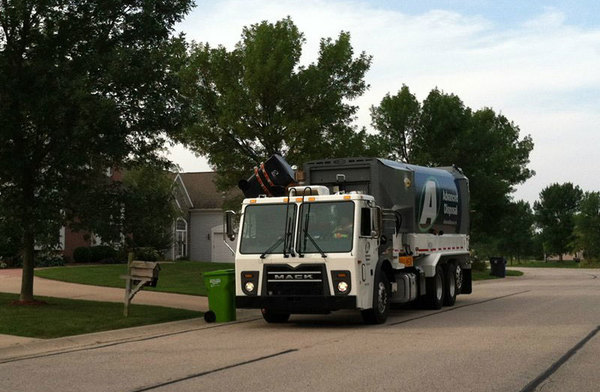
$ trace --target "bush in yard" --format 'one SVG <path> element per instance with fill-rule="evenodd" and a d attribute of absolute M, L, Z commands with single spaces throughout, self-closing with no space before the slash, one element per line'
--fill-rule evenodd
<path fill-rule="evenodd" d="M 93 246 L 89 248 L 91 257 L 90 255 L 91 262 L 107 264 L 114 264 L 119 262 L 117 258 L 117 251 L 111 247 L 106 245 L 100 245 L 98 246 Z"/>
<path fill-rule="evenodd" d="M 472 270 L 477 271 L 486 271 L 487 267 L 487 265 L 485 261 L 479 259 L 479 257 L 473 252 L 470 257 L 471 258 Z"/>
<path fill-rule="evenodd" d="M 581 261 L 579 266 L 582 268 L 600 268 L 600 259 L 591 259 L 587 258 L 582 260 Z"/>
<path fill-rule="evenodd" d="M 17 256 L 4 256 L 0 257 L 0 263 L 2 263 L 7 266 L 3 267 L 4 268 L 22 268 L 22 259 L 20 256 L 16 255 Z"/>
<path fill-rule="evenodd" d="M 141 248 L 136 248 L 134 254 L 134 260 L 145 261 L 158 261 L 162 259 L 163 258 L 161 253 L 157 250 L 153 248 L 149 247 L 145 247 Z"/>
<path fill-rule="evenodd" d="M 78 247 L 74 250 L 73 255 L 73 260 L 78 263 L 87 263 L 91 262 L 91 254 L 90 247 Z"/>
<path fill-rule="evenodd" d="M 46 267 L 63 266 L 65 263 L 64 257 L 62 254 L 55 252 L 50 251 L 46 252 L 40 252 L 36 254 L 35 259 L 35 267 Z"/>

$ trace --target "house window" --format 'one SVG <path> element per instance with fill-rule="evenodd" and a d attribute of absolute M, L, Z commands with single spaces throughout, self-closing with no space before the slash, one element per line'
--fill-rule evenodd
<path fill-rule="evenodd" d="M 182 218 L 177 218 L 175 226 L 175 258 L 187 257 L 187 251 L 188 225 L 186 220 Z"/>

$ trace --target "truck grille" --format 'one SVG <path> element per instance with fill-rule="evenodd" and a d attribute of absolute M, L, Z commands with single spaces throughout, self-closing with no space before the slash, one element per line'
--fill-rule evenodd
<path fill-rule="evenodd" d="M 313 264 L 309 265 L 301 265 L 294 269 L 288 265 L 269 265 L 265 266 L 265 284 L 267 296 L 308 296 L 312 295 L 321 296 L 328 292 L 327 288 L 327 281 L 325 271 L 325 266 L 322 264 Z"/>

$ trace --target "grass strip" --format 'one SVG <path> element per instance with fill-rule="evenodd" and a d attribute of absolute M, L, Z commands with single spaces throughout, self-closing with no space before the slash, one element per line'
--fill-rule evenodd
<path fill-rule="evenodd" d="M 41 305 L 15 305 L 11 303 L 18 300 L 19 294 L 0 293 L 0 334 L 47 339 L 103 331 L 132 327 L 200 317 L 204 313 L 189 310 L 143 305 L 130 305 L 129 317 L 123 317 L 123 303 L 102 302 L 45 297 L 36 297 L 36 301 L 42 301 L 46 303 Z"/>
<path fill-rule="evenodd" d="M 207 292 L 202 274 L 209 271 L 234 268 L 232 263 L 220 263 L 180 261 L 172 263 L 160 263 L 161 270 L 159 274 L 158 286 L 154 288 L 145 286 L 144 290 L 206 296 Z M 115 264 L 111 265 L 95 265 L 73 266 L 56 267 L 34 271 L 35 275 L 42 278 L 50 279 L 74 283 L 110 287 L 125 288 L 125 281 L 118 276 L 127 274 L 127 266 L 123 264 Z"/>

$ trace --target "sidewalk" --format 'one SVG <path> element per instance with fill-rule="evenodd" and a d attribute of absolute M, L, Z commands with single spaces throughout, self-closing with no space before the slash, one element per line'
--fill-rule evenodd
<path fill-rule="evenodd" d="M 114 288 L 70 283 L 34 277 L 34 295 L 64 298 L 124 303 L 124 283 L 122 288 Z M 208 301 L 207 297 L 159 292 L 142 290 L 135 295 L 132 304 L 140 304 L 161 306 L 199 311 L 208 311 Z M 22 269 L 5 269 L 0 271 L 0 292 L 19 293 L 21 287 Z"/>
<path fill-rule="evenodd" d="M 63 282 L 34 277 L 34 296 L 42 296 L 123 303 L 124 299 L 124 289 L 86 285 Z M 141 290 L 137 293 L 132 302 L 134 304 L 143 304 L 185 309 L 204 312 L 208 310 L 208 301 L 207 297 L 168 293 L 154 292 Z M 2 269 L 0 273 L 0 292 L 11 293 L 19 293 L 21 287 L 22 269 Z M 0 334 L 0 348 L 15 345 L 20 345 L 41 340 Z"/>

